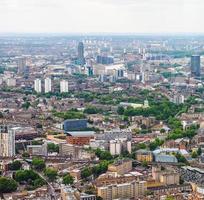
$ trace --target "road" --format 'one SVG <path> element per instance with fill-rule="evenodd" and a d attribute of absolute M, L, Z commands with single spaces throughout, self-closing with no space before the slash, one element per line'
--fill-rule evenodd
<path fill-rule="evenodd" d="M 48 187 L 48 194 L 50 194 L 51 200 L 57 200 L 57 199 L 54 187 L 50 184 L 52 183 L 49 183 L 44 175 L 37 171 L 34 171 L 47 183 Z"/>

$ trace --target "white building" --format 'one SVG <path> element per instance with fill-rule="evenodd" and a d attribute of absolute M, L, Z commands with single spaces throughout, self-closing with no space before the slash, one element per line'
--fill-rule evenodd
<path fill-rule="evenodd" d="M 0 156 L 5 157 L 11 157 L 15 156 L 15 128 L 10 128 L 6 126 L 1 126 L 0 129 Z"/>
<path fill-rule="evenodd" d="M 111 140 L 110 140 L 109 144 L 109 148 L 111 155 L 119 155 L 124 151 L 129 151 L 127 152 L 131 153 L 131 141 L 128 141 L 127 138 L 117 138 L 119 139 Z"/>
<path fill-rule="evenodd" d="M 47 156 L 48 153 L 47 148 L 47 143 L 45 143 L 41 145 L 27 145 L 27 152 L 31 155 L 36 155 Z"/>
<path fill-rule="evenodd" d="M 185 97 L 181 94 L 175 94 L 173 98 L 173 103 L 177 104 L 178 105 L 184 103 L 185 99 Z"/>
<path fill-rule="evenodd" d="M 51 86 L 52 82 L 51 84 L 51 79 L 47 77 L 45 80 L 45 86 L 44 90 L 45 88 L 45 93 L 51 92 L 52 84 Z"/>
<path fill-rule="evenodd" d="M 36 79 L 34 82 L 34 89 L 37 93 L 41 93 L 42 91 L 41 80 L 40 79 Z"/>
<path fill-rule="evenodd" d="M 61 81 L 60 82 L 60 92 L 62 93 L 70 91 L 69 90 L 68 85 L 68 81 L 64 80 L 63 80 Z"/>
<path fill-rule="evenodd" d="M 9 78 L 6 80 L 7 86 L 11 87 L 15 87 L 16 85 L 16 79 L 14 78 Z"/>

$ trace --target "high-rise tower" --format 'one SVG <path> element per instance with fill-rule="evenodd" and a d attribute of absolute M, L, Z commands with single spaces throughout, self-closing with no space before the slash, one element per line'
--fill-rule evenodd
<path fill-rule="evenodd" d="M 84 51 L 84 46 L 83 42 L 79 42 L 78 47 L 78 60 L 81 65 L 84 65 L 85 64 Z"/>
<path fill-rule="evenodd" d="M 198 76 L 196 77 L 200 76 L 200 56 L 198 55 L 192 55 L 191 58 L 191 75 L 194 76 Z"/>

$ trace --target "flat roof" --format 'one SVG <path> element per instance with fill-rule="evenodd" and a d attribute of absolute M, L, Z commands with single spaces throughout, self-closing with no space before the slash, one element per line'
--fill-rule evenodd
<path fill-rule="evenodd" d="M 65 133 L 72 136 L 76 136 L 80 137 L 81 135 L 81 137 L 88 136 L 94 136 L 95 132 L 96 131 L 68 131 Z"/>

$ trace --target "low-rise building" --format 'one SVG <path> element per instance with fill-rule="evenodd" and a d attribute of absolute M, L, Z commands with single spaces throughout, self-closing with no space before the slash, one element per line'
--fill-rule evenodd
<path fill-rule="evenodd" d="M 145 162 L 143 161 L 148 162 L 152 162 L 153 160 L 153 156 L 151 151 L 143 150 L 138 150 L 136 153 L 136 159 L 141 162 Z"/>
<path fill-rule="evenodd" d="M 59 154 L 62 156 L 71 156 L 73 158 L 79 158 L 80 153 L 82 149 L 80 148 L 82 147 L 71 144 L 64 143 L 60 143 L 59 146 Z"/>
<path fill-rule="evenodd" d="M 89 145 L 90 140 L 94 138 L 94 136 L 95 132 L 93 131 L 76 131 L 74 132 L 67 132 L 67 136 L 66 139 L 68 144 L 83 146 L 84 145 Z"/>
<path fill-rule="evenodd" d="M 47 156 L 48 153 L 47 148 L 47 143 L 45 143 L 41 145 L 27 145 L 27 152 L 31 155 L 36 155 Z"/>
<path fill-rule="evenodd" d="M 174 185 L 179 184 L 180 177 L 178 172 L 172 171 L 174 170 L 168 170 L 164 169 L 163 170 L 161 166 L 153 166 L 152 169 L 152 176 L 155 181 L 158 182 L 162 183 L 164 185 Z"/>
<path fill-rule="evenodd" d="M 108 168 L 108 170 L 112 172 L 116 172 L 117 174 L 122 175 L 131 171 L 132 169 L 132 160 L 126 159 L 128 160 L 119 160 L 114 163 L 109 165 Z"/>

